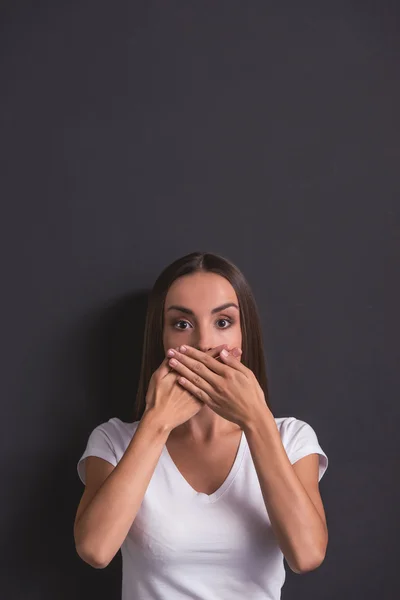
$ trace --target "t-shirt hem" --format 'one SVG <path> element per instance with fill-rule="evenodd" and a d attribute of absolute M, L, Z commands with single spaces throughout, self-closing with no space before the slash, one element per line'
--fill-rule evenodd
<path fill-rule="evenodd" d="M 106 452 L 102 449 L 92 448 L 94 449 L 89 450 L 83 454 L 78 463 L 77 467 L 77 471 L 82 483 L 86 485 L 85 478 L 85 468 L 84 461 L 87 457 L 92 456 L 96 456 L 105 460 L 110 463 L 116 468 L 117 464 L 115 457 Z"/>
<path fill-rule="evenodd" d="M 319 463 L 319 476 L 318 481 L 320 481 L 328 466 L 328 460 L 326 455 L 320 447 L 314 446 L 306 446 L 300 450 L 290 457 L 290 461 L 292 465 L 299 460 L 310 454 L 316 453 L 320 456 Z"/>

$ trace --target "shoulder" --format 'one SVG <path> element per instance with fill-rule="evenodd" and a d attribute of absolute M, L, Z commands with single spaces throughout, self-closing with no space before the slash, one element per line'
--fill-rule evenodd
<path fill-rule="evenodd" d="M 91 450 L 102 450 L 114 456 L 117 463 L 124 453 L 136 431 L 140 421 L 134 422 L 125 422 L 116 417 L 114 417 L 96 426 L 90 433 L 87 443 L 87 448 Z"/>
<path fill-rule="evenodd" d="M 309 423 L 301 419 L 299 419 L 293 416 L 287 417 L 279 417 L 275 418 L 276 424 L 282 438 L 286 441 L 290 441 L 294 437 L 300 433 L 310 435 L 311 431 L 315 433 L 314 430 Z"/>
<path fill-rule="evenodd" d="M 95 427 L 94 431 L 98 430 L 106 433 L 113 436 L 118 435 L 124 436 L 133 434 L 139 425 L 139 421 L 133 422 L 127 422 L 123 421 L 117 417 L 113 417 L 106 421 L 101 423 Z"/>
<path fill-rule="evenodd" d="M 96 426 L 91 432 L 87 441 L 86 447 L 78 462 L 78 473 L 82 481 L 85 483 L 85 459 L 89 456 L 96 456 L 103 459 L 116 466 L 122 457 L 132 438 L 137 428 L 139 422 L 128 423 L 120 420 L 119 418 L 114 417 Z"/>
<path fill-rule="evenodd" d="M 318 443 L 318 440 L 316 432 L 312 426 L 307 422 L 294 416 L 284 417 L 274 418 L 283 443 L 285 447 L 294 444 L 299 445 L 300 442 L 304 444 L 306 442 L 310 444 Z"/>
<path fill-rule="evenodd" d="M 124 448 L 124 450 L 131 440 L 139 424 L 139 421 L 131 422 L 125 422 L 117 417 L 113 417 L 108 420 L 96 426 L 90 436 L 101 436 L 108 439 L 111 444 L 116 448 Z"/>

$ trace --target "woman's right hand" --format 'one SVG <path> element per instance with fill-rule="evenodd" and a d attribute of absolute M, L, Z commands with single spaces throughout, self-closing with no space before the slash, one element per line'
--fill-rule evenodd
<path fill-rule="evenodd" d="M 177 381 L 180 375 L 169 366 L 170 357 L 165 357 L 159 368 L 153 374 L 150 380 L 148 390 L 146 396 L 146 406 L 144 414 L 151 410 L 153 414 L 157 414 L 160 421 L 166 428 L 169 431 L 182 424 L 197 414 L 205 404 L 180 385 Z M 221 350 L 225 347 L 231 354 L 233 349 L 229 350 L 228 345 L 224 344 L 211 349 L 207 353 L 214 357 L 218 356 Z"/>

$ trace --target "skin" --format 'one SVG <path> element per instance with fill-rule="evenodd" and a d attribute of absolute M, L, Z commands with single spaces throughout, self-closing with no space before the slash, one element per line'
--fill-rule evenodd
<path fill-rule="evenodd" d="M 238 298 L 234 289 L 228 280 L 218 274 L 206 272 L 198 272 L 178 278 L 173 282 L 168 291 L 164 306 L 164 318 L 163 343 L 165 355 L 169 349 L 173 349 L 180 345 L 187 344 L 205 352 L 210 349 L 226 343 L 229 351 L 236 347 L 241 348 L 242 336 L 239 310 L 232 306 L 214 314 L 210 312 L 215 308 L 227 303 L 232 302 L 239 306 Z M 239 431 L 239 426 L 223 418 L 204 404 L 203 408 L 193 417 L 173 430 L 170 435 L 176 439 L 213 442 L 228 434 Z M 173 305 L 184 307 L 193 311 L 193 315 L 174 309 L 168 310 Z"/>

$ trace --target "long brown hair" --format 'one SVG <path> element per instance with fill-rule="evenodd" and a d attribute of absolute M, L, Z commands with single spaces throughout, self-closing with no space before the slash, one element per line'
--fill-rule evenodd
<path fill-rule="evenodd" d="M 251 289 L 243 274 L 232 262 L 216 254 L 199 252 L 193 252 L 176 260 L 164 269 L 158 277 L 149 295 L 145 325 L 143 349 L 141 368 L 135 407 L 134 421 L 140 421 L 146 406 L 145 399 L 151 376 L 165 358 L 165 352 L 163 345 L 164 307 L 166 296 L 171 285 L 177 278 L 197 272 L 210 272 L 218 274 L 224 277 L 230 282 L 236 293 L 239 304 L 242 339 L 242 353 L 241 362 L 254 373 L 264 393 L 267 405 L 272 410 L 269 400 L 267 375 L 263 349 L 261 325 L 257 306 Z"/>

